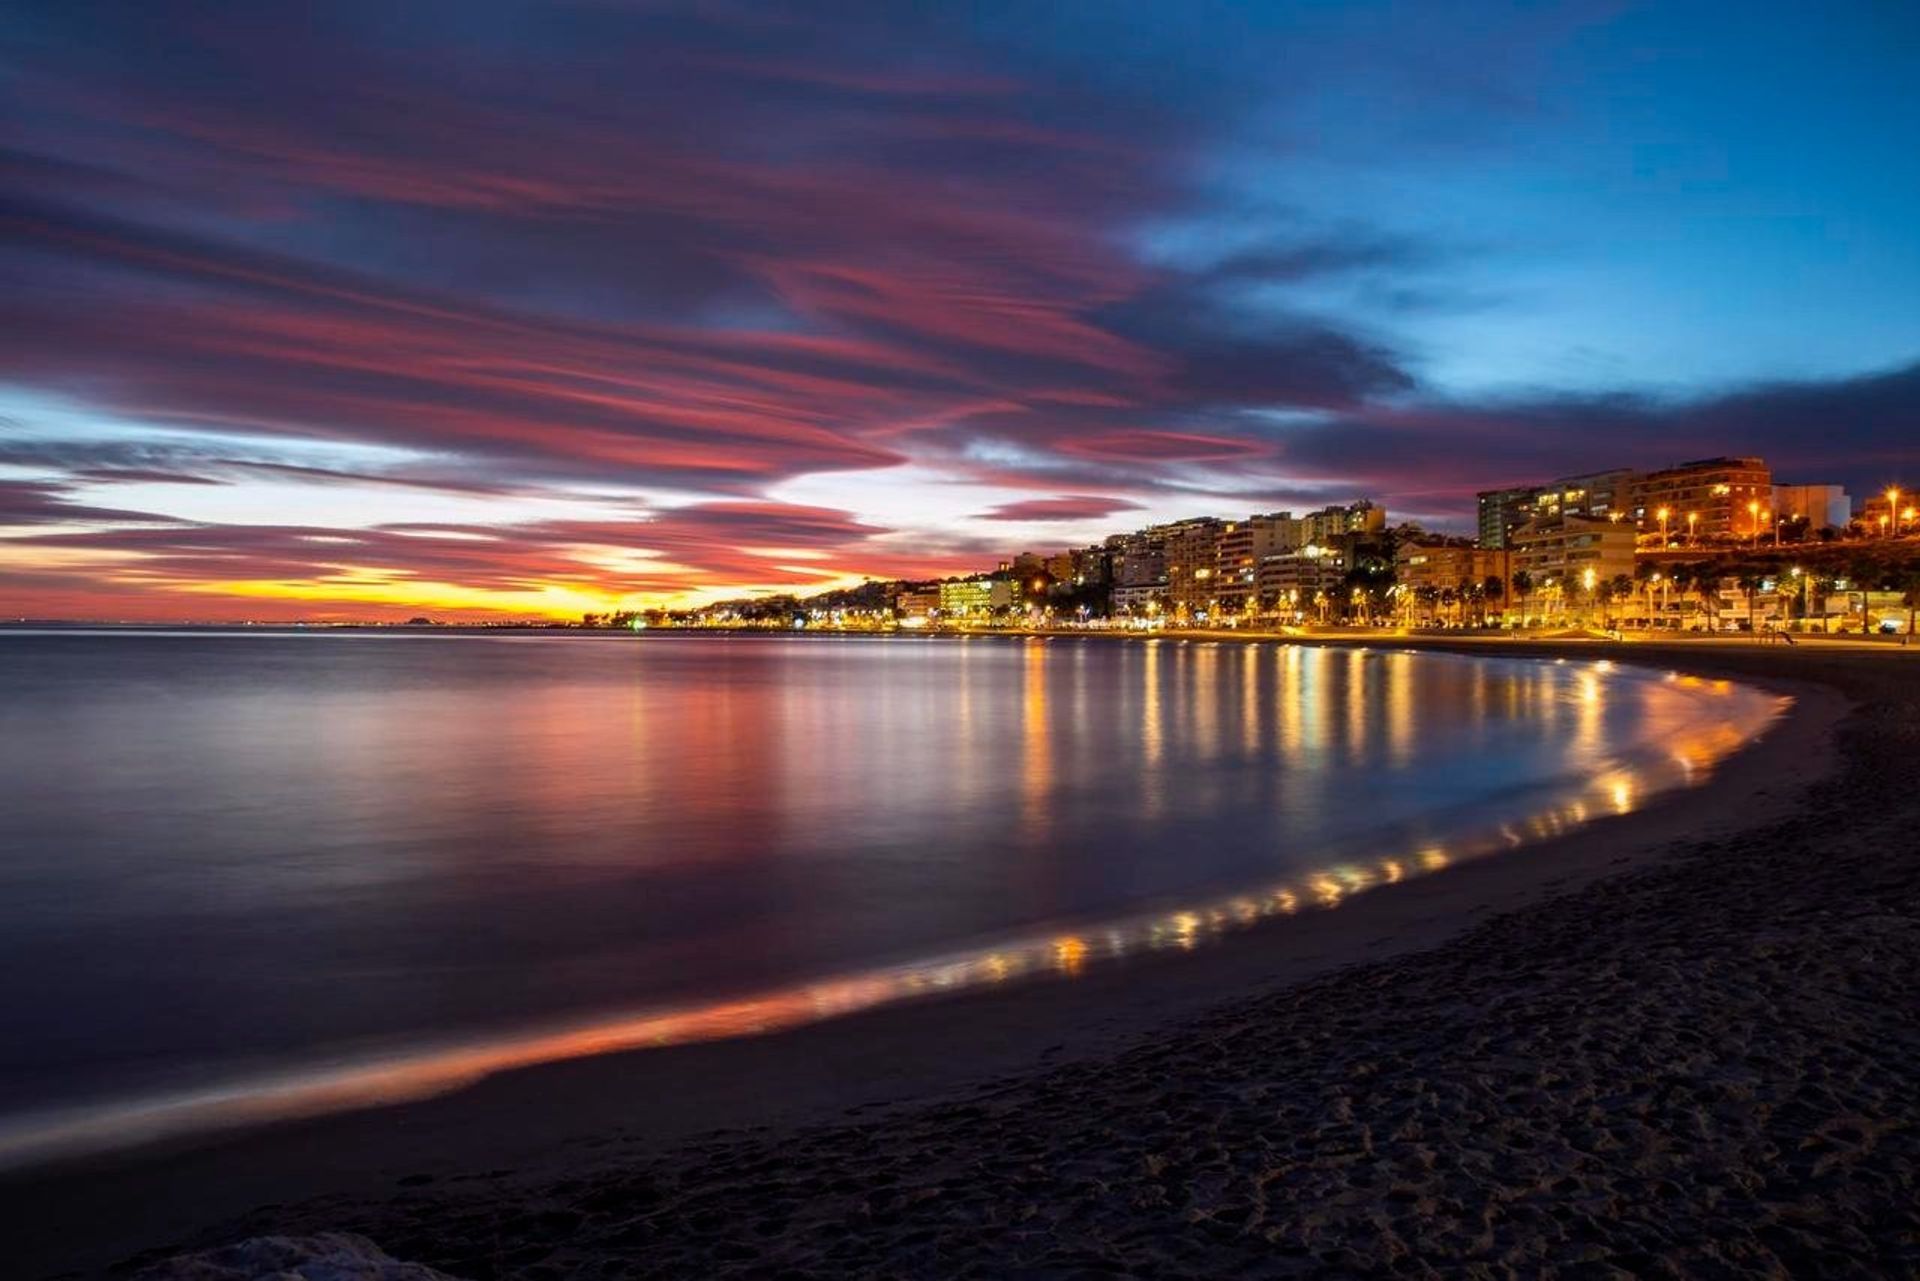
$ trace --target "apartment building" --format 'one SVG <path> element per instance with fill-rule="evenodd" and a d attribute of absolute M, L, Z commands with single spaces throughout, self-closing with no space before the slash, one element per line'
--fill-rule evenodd
<path fill-rule="evenodd" d="M 1511 533 L 1513 572 L 1527 572 L 1537 589 L 1557 585 L 1567 589 L 1584 588 L 1589 572 L 1595 585 L 1622 576 L 1632 577 L 1637 533 L 1629 522 L 1577 515 L 1564 515 L 1556 517 L 1539 517 Z"/>
<path fill-rule="evenodd" d="M 1639 476 L 1631 483 L 1630 510 L 1641 529 L 1655 535 L 1657 541 L 1694 543 L 1753 538 L 1770 532 L 1774 489 L 1772 473 L 1762 458 L 1723 457 L 1692 461 Z"/>

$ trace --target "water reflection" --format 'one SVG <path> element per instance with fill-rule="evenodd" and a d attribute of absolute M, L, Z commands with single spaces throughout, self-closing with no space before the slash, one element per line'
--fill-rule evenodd
<path fill-rule="evenodd" d="M 1025 643 L 1022 694 L 1022 744 L 1021 767 L 1022 823 L 1028 839 L 1039 840 L 1046 838 L 1054 784 L 1051 737 L 1047 693 L 1049 681 L 1047 647 L 1037 639 Z"/>
<path fill-rule="evenodd" d="M 769 640 L 509 643 L 480 638 L 335 646 L 225 645 L 220 663 L 107 648 L 89 658 L 0 665 L 0 854 L 19 889 L 0 910 L 0 974 L 36 976 L 0 989 L 0 1024 L 31 1029 L 0 1050 L 0 1161 L 70 1144 L 430 1093 L 513 1065 L 765 1031 L 894 1000 L 1045 974 L 1072 977 L 1120 956 L 1191 947 L 1275 917 L 1330 909 L 1484 853 L 1568 831 L 1705 775 L 1779 711 L 1780 701 L 1723 683 L 1621 669 L 1269 644 Z M 147 1066 L 218 1085 L 170 1094 Z M 286 1070 L 244 1075 L 218 1065 L 264 1062 Z"/>
<path fill-rule="evenodd" d="M 1601 813 L 1626 813 L 1637 796 L 1673 782 L 1652 764 L 1642 770 L 1616 768 L 1545 809 L 1444 846 L 1434 844 L 1371 859 L 1339 862 L 1229 896 L 1113 921 L 1087 933 L 1050 933 L 1001 942 L 995 946 L 788 987 L 738 999 L 644 1013 L 550 1033 L 427 1052 L 398 1059 L 248 1081 L 124 1106 L 18 1119 L 0 1127 L 0 1165 L 195 1130 L 424 1097 L 512 1068 L 621 1051 L 768 1033 L 893 1002 L 1046 974 L 1076 978 L 1092 963 L 1162 950 L 1190 950 L 1277 916 L 1337 908 L 1360 892 L 1426 875 L 1517 841 L 1516 825 L 1541 839 L 1574 831 Z M 1671 725 L 1679 737 L 1673 757 L 1699 766 L 1723 758 L 1749 738 L 1757 725 L 1694 719 Z M 1086 936 L 1096 932 L 1102 946 L 1096 952 Z M 1724 694 L 1729 687 L 1694 686 Z"/>

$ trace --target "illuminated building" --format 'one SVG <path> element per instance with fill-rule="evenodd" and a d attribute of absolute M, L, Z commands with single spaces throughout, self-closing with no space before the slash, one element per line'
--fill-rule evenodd
<path fill-rule="evenodd" d="M 1916 495 L 1894 488 L 1890 493 L 1874 494 L 1866 499 L 1857 518 L 1869 535 L 1911 534 L 1920 530 L 1920 510 L 1916 510 Z"/>
<path fill-rule="evenodd" d="M 1630 509 L 1642 530 L 1657 530 L 1662 523 L 1658 512 L 1666 511 L 1670 537 L 1684 537 L 1688 542 L 1748 539 L 1770 531 L 1773 490 L 1772 473 L 1763 459 L 1747 457 L 1722 457 L 1689 462 L 1638 477 L 1631 485 Z"/>
<path fill-rule="evenodd" d="M 939 587 L 940 611 L 944 616 L 956 618 L 978 618 L 991 616 L 996 611 L 1011 608 L 1015 600 L 1012 580 L 995 576 L 942 582 Z"/>
<path fill-rule="evenodd" d="M 1488 577 L 1503 577 L 1503 558 L 1498 551 L 1477 546 L 1464 540 L 1430 536 L 1424 539 L 1401 541 L 1395 549 L 1395 579 L 1400 585 L 1417 591 L 1427 589 L 1441 591 L 1480 587 Z"/>
<path fill-rule="evenodd" d="M 1226 527 L 1225 522 L 1213 517 L 1202 517 L 1157 527 L 1164 546 L 1168 598 L 1177 617 L 1184 620 L 1201 618 L 1213 612 L 1217 585 L 1215 581 L 1219 537 Z"/>
<path fill-rule="evenodd" d="M 1105 584 L 1112 580 L 1112 568 L 1111 559 L 1105 547 L 1096 545 L 1075 550 L 1070 553 L 1071 569 L 1071 579 L 1076 585 L 1089 584 Z"/>
<path fill-rule="evenodd" d="M 1386 510 L 1367 500 L 1361 500 L 1345 506 L 1332 505 L 1300 518 L 1296 546 L 1311 544 L 1327 545 L 1344 535 L 1382 533 L 1386 527 Z"/>
<path fill-rule="evenodd" d="M 1214 596 L 1222 613 L 1242 613 L 1255 603 L 1258 595 L 1257 568 L 1266 558 L 1297 549 L 1304 541 L 1304 521 L 1296 520 L 1289 511 L 1252 516 L 1226 524 L 1220 533 L 1216 549 Z"/>
<path fill-rule="evenodd" d="M 1537 518 L 1511 533 L 1513 570 L 1527 572 L 1536 586 L 1583 584 L 1590 570 L 1595 583 L 1610 583 L 1614 578 L 1633 575 L 1636 532 L 1630 523 L 1577 515 Z"/>
<path fill-rule="evenodd" d="M 1325 546 L 1315 543 L 1284 553 L 1267 557 L 1259 565 L 1256 574 L 1256 588 L 1264 607 L 1285 611 L 1290 601 L 1300 613 L 1311 613 L 1316 594 L 1335 595 L 1343 589 L 1349 566 L 1348 550 L 1339 545 Z"/>
<path fill-rule="evenodd" d="M 1852 517 L 1851 500 L 1843 486 L 1835 484 L 1776 484 L 1773 488 L 1772 509 L 1776 518 L 1800 525 L 1808 532 L 1816 532 L 1822 529 L 1845 529 Z"/>
<path fill-rule="evenodd" d="M 919 588 L 909 588 L 899 593 L 895 600 L 895 613 L 903 618 L 927 618 L 941 609 L 942 589 L 938 586 Z"/>
<path fill-rule="evenodd" d="M 1488 549 L 1506 548 L 1514 531 L 1534 518 L 1574 515 L 1621 521 L 1631 516 L 1632 488 L 1639 476 L 1631 469 L 1613 469 L 1556 479 L 1545 484 L 1484 491 L 1477 494 L 1479 544 Z"/>
<path fill-rule="evenodd" d="M 1114 585 L 1110 593 L 1110 609 L 1117 615 L 1144 615 L 1153 611 L 1164 599 L 1165 583 Z"/>
<path fill-rule="evenodd" d="M 1483 547 L 1490 549 L 1506 548 L 1511 532 L 1532 519 L 1534 502 L 1541 488 L 1536 485 L 1479 492 L 1477 496 L 1478 510 L 1478 540 Z"/>
<path fill-rule="evenodd" d="M 1153 530 L 1110 536 L 1104 544 L 1111 588 L 1110 607 L 1115 613 L 1144 613 L 1147 606 L 1165 595 L 1167 584 L 1164 543 Z"/>

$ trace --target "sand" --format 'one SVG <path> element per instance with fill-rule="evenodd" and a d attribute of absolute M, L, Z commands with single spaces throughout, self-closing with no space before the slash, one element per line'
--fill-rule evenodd
<path fill-rule="evenodd" d="M 973 1275 L 1920 1276 L 1920 652 L 1696 645 L 1608 649 L 1609 654 L 1779 684 L 1800 698 L 1794 717 L 1705 787 L 1547 844 L 1367 894 L 1331 913 L 1276 922 L 1213 948 L 1062 981 L 871 1013 L 772 1037 L 555 1065 L 501 1077 L 455 1096 L 6 1180 L 0 1192 L 14 1275 L 79 1274 L 251 1236 L 344 1230 L 456 1277 Z"/>

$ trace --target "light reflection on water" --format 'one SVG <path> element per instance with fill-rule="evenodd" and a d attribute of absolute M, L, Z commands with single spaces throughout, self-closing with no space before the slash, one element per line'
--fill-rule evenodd
<path fill-rule="evenodd" d="M 1074 976 L 1120 956 L 1196 947 L 1269 918 L 1336 908 L 1354 895 L 1633 809 L 1658 792 L 1701 779 L 1785 706 L 1744 687 L 1587 663 L 1533 663 L 1300 646 L 1098 642 L 552 641 L 499 653 L 487 640 L 394 641 L 340 671 L 314 672 L 307 638 L 270 639 L 248 681 L 166 666 L 182 656 L 107 648 L 118 728 L 167 734 L 166 760 L 136 743 L 69 778 L 93 792 L 122 848 L 151 820 L 140 852 L 74 841 L 56 851 L 160 899 L 154 922 L 195 964 L 169 974 L 136 906 L 81 878 L 9 861 L 20 925 L 40 914 L 131 953 L 81 976 L 94 984 L 158 965 L 180 1009 L 242 1023 L 312 987 L 311 965 L 352 996 L 296 1029 L 308 1039 L 186 1038 L 121 1011 L 111 995 L 68 983 L 119 1049 L 144 1036 L 178 1061 L 169 1080 L 109 1071 L 84 1103 L 35 1095 L 31 1044 L 14 1047 L 12 1118 L 0 1120 L 0 1162 L 172 1131 L 430 1094 L 515 1065 L 770 1031 L 881 1004 L 1039 975 Z M 62 753 L 100 751 L 92 687 L 41 653 L 38 784 L 52 781 Z M 420 900 L 470 917 L 474 930 L 401 947 L 356 926 L 370 912 L 388 929 L 437 924 Z M 694 873 L 719 910 L 676 932 L 673 893 Z M 421 703 L 482 720 L 489 733 L 421 732 Z M 310 934 L 251 955 L 259 912 L 276 928 Z M 47 841 L 60 815 L 30 808 L 17 833 Z M 1 1004 L 34 1025 L 35 1002 L 9 986 Z M 582 892 L 609 901 L 596 917 L 567 882 L 586 871 Z M 461 1017 L 494 994 L 508 1018 Z M 583 959 L 569 944 L 584 930 L 596 945 Z M 297 707 L 309 717 L 294 733 L 280 719 Z M 252 984 L 224 970 L 260 966 Z M 328 806 L 358 810 L 342 828 Z"/>

